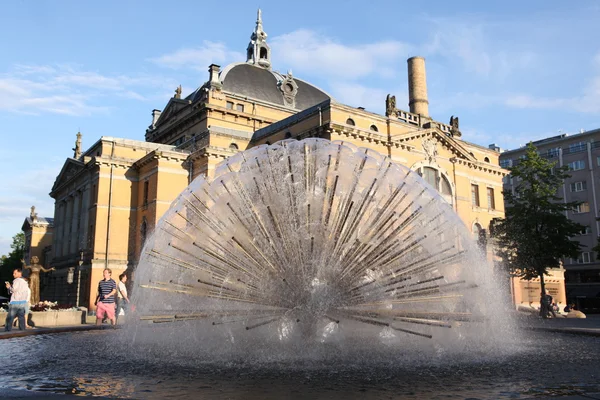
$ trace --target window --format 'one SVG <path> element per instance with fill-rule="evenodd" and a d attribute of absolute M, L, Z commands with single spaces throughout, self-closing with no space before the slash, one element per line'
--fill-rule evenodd
<path fill-rule="evenodd" d="M 237 144 L 233 143 L 232 142 L 229 146 L 229 149 L 232 150 L 238 150 L 239 148 Z"/>
<path fill-rule="evenodd" d="M 148 205 L 149 189 L 149 181 L 146 180 L 144 183 L 143 194 L 143 206 L 147 206 Z"/>
<path fill-rule="evenodd" d="M 494 189 L 492 188 L 487 188 L 487 193 L 488 209 L 495 210 L 495 204 L 494 193 Z"/>
<path fill-rule="evenodd" d="M 504 160 L 500 160 L 500 166 L 503 168 L 507 168 L 512 166 L 512 160 L 510 159 L 506 159 Z"/>
<path fill-rule="evenodd" d="M 598 156 L 597 159 L 597 166 L 600 166 L 600 156 Z"/>
<path fill-rule="evenodd" d="M 288 139 L 292 137 L 292 136 L 291 132 L 286 132 L 285 137 L 285 139 Z"/>
<path fill-rule="evenodd" d="M 441 184 L 441 193 L 444 195 L 450 196 L 452 193 L 451 187 L 450 183 L 446 177 L 442 175 Z"/>
<path fill-rule="evenodd" d="M 584 213 L 588 213 L 590 210 L 589 203 L 587 202 L 580 203 L 582 204 L 577 205 L 573 211 L 574 214 Z"/>
<path fill-rule="evenodd" d="M 579 234 L 580 235 L 587 235 L 591 234 L 591 230 L 590 226 L 585 226 L 581 231 Z"/>
<path fill-rule="evenodd" d="M 579 264 L 586 263 L 590 263 L 591 261 L 591 256 L 590 252 L 581 252 L 577 260 L 578 265 Z"/>
<path fill-rule="evenodd" d="M 233 108 L 234 103 L 229 101 L 227 101 L 226 104 L 226 108 L 230 110 L 234 109 Z"/>
<path fill-rule="evenodd" d="M 578 143 L 574 143 L 569 145 L 569 153 L 574 153 L 584 151 L 586 150 L 586 143 L 584 142 L 580 142 Z"/>
<path fill-rule="evenodd" d="M 433 187 L 437 189 L 437 172 L 434 168 L 428 167 L 424 167 L 423 169 L 422 176 L 426 182 L 432 186 Z"/>
<path fill-rule="evenodd" d="M 261 46 L 259 55 L 260 59 L 267 59 L 268 57 L 268 52 L 266 48 Z"/>
<path fill-rule="evenodd" d="M 353 119 L 349 118 L 346 120 L 346 124 L 351 126 L 355 126 L 355 123 Z"/>
<path fill-rule="evenodd" d="M 573 171 L 581 170 L 585 168 L 585 161 L 583 160 L 577 160 L 579 161 L 575 161 L 568 164 L 569 169 Z"/>
<path fill-rule="evenodd" d="M 378 132 L 378 130 L 377 126 L 373 124 L 373 125 L 370 126 L 370 130 L 376 132 Z"/>
<path fill-rule="evenodd" d="M 484 162 L 485 162 L 489 163 L 490 161 L 491 160 L 487 157 L 484 157 Z"/>
<path fill-rule="evenodd" d="M 424 166 L 417 170 L 418 174 L 430 185 L 443 195 L 443 196 L 447 202 L 452 203 L 452 188 L 449 180 L 443 173 L 436 169 L 428 166 Z"/>
<path fill-rule="evenodd" d="M 558 157 L 559 153 L 559 148 L 552 148 L 547 150 L 547 157 L 550 158 Z"/>
<path fill-rule="evenodd" d="M 147 221 L 145 216 L 144 215 L 140 228 L 141 246 L 142 248 L 144 244 L 147 236 Z"/>
<path fill-rule="evenodd" d="M 240 112 L 244 112 L 244 105 L 242 104 L 236 104 L 236 111 Z"/>
<path fill-rule="evenodd" d="M 478 185 L 472 184 L 471 187 L 472 201 L 472 205 L 478 207 L 480 206 L 479 197 L 479 189 Z"/>
<path fill-rule="evenodd" d="M 587 189 L 587 186 L 586 181 L 582 181 L 578 182 L 574 182 L 570 184 L 570 191 L 573 192 L 578 192 L 583 191 Z"/>

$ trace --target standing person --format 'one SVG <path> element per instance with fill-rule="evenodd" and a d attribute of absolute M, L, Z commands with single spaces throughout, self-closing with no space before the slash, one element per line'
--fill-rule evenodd
<path fill-rule="evenodd" d="M 26 323 L 25 318 L 25 309 L 26 307 L 28 294 L 27 293 L 28 285 L 22 277 L 22 272 L 21 268 L 15 268 L 13 271 L 14 280 L 12 285 L 8 282 L 6 282 L 6 287 L 11 294 L 11 298 L 7 315 L 5 322 L 5 331 L 12 331 L 12 325 L 15 315 L 18 319 L 19 325 L 19 330 L 25 330 Z"/>
<path fill-rule="evenodd" d="M 545 308 L 545 313 L 544 318 L 548 317 L 551 313 L 553 318 L 557 318 L 557 316 L 553 306 L 553 298 L 549 293 L 547 289 L 542 297 L 542 300 L 544 304 Z"/>
<path fill-rule="evenodd" d="M 117 292 L 118 296 L 117 300 L 116 319 L 118 320 L 119 315 L 121 310 L 125 310 L 129 311 L 128 308 L 129 300 L 126 285 L 127 279 L 127 275 L 123 272 L 119 277 L 119 282 L 117 288 Z"/>
<path fill-rule="evenodd" d="M 101 325 L 102 321 L 105 316 L 110 320 L 112 325 L 115 326 L 115 300 L 114 296 L 117 291 L 116 283 L 111 277 L 112 271 L 106 267 L 103 272 L 103 280 L 100 281 L 98 287 L 98 292 L 95 304 L 97 305 L 96 316 L 96 325 Z"/>

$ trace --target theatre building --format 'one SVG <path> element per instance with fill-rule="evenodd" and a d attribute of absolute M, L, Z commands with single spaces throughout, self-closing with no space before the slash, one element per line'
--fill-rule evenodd
<path fill-rule="evenodd" d="M 217 164 L 240 151 L 262 144 L 271 144 L 284 139 L 298 140 L 313 137 L 350 142 L 357 146 L 370 148 L 418 172 L 452 205 L 477 240 L 480 231 L 487 229 L 492 218 L 503 216 L 502 179 L 507 172 L 499 166 L 499 152 L 462 140 L 458 118 L 452 117 L 447 125 L 429 116 L 425 62 L 420 56 L 408 59 L 408 111 L 397 107 L 395 95 L 380 100 L 386 107 L 385 116 L 339 103 L 324 91 L 292 74 L 277 72 L 271 64 L 271 52 L 259 13 L 247 49 L 245 60 L 225 66 L 210 65 L 206 82 L 184 98 L 180 86 L 162 110 L 154 110 L 143 141 L 103 136 L 84 151 L 78 135 L 73 157 L 67 159 L 51 190 L 55 203 L 52 265 L 58 270 L 48 273 L 54 283 L 48 281 L 43 294 L 55 296 L 52 285 L 62 285 L 61 302 L 78 300 L 80 305 L 92 308 L 97 286 L 104 268 L 111 268 L 115 279 L 122 271 L 134 272 L 145 239 L 154 229 L 158 221 L 181 191 L 197 176 L 211 176 Z"/>

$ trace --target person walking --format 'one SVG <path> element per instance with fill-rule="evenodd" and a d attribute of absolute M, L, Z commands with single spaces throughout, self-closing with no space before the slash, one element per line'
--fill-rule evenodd
<path fill-rule="evenodd" d="M 127 279 L 127 275 L 123 272 L 119 277 L 119 282 L 117 286 L 117 292 L 118 296 L 117 299 L 116 320 L 118 321 L 121 309 L 122 311 L 123 309 L 126 316 L 125 310 L 129 313 L 128 303 L 129 305 L 129 300 L 126 285 Z"/>
<path fill-rule="evenodd" d="M 15 268 L 13 271 L 13 277 L 14 279 L 12 285 L 8 282 L 6 282 L 6 287 L 11 294 L 11 298 L 7 315 L 5 322 L 5 331 L 11 331 L 13 322 L 16 316 L 18 318 L 19 330 L 25 330 L 26 325 L 25 316 L 25 309 L 27 304 L 28 292 L 28 285 L 22 277 L 22 272 L 21 268 Z"/>
<path fill-rule="evenodd" d="M 98 287 L 98 292 L 95 304 L 97 306 L 96 313 L 96 325 L 101 325 L 105 316 L 110 320 L 112 325 L 115 326 L 115 299 L 114 297 L 117 291 L 117 287 L 115 282 L 111 277 L 112 271 L 106 267 L 103 272 L 103 280 L 100 281 Z"/>

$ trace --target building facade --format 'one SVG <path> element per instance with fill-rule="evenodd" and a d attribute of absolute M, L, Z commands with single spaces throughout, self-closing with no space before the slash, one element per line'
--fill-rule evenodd
<path fill-rule="evenodd" d="M 146 238 L 177 195 L 197 176 L 212 176 L 216 166 L 225 159 L 248 148 L 281 140 L 314 137 L 343 141 L 374 150 L 417 171 L 451 204 L 476 238 L 487 229 L 492 218 L 503 216 L 502 179 L 508 172 L 499 166 L 499 152 L 461 140 L 458 118 L 451 117 L 449 124 L 438 122 L 429 115 L 424 58 L 414 57 L 408 60 L 409 90 L 409 112 L 397 108 L 395 96 L 387 96 L 385 116 L 339 103 L 324 91 L 292 75 L 291 71 L 283 74 L 272 69 L 270 49 L 259 12 L 247 51 L 247 60 L 226 66 L 210 65 L 206 82 L 185 98 L 179 86 L 163 110 L 152 110 L 152 123 L 146 131 L 145 142 L 103 137 L 85 151 L 81 151 L 81 135 L 78 136 L 73 157 L 67 160 L 50 193 L 55 200 L 54 266 L 58 269 L 49 274 L 64 285 L 66 281 L 70 289 L 57 291 L 58 283 L 47 285 L 46 295 L 64 302 L 69 301 L 92 308 L 98 282 L 104 268 L 112 268 L 114 278 L 122 271 L 134 270 Z"/>
<path fill-rule="evenodd" d="M 554 277 L 558 278 L 561 273 L 564 277 L 567 301 L 573 301 L 584 312 L 600 312 L 600 261 L 592 248 L 597 245 L 600 232 L 599 214 L 600 210 L 600 129 L 597 129 L 572 135 L 564 134 L 533 142 L 541 156 L 549 160 L 556 162 L 557 166 L 568 166 L 570 177 L 565 180 L 558 195 L 566 202 L 578 202 L 582 203 L 575 209 L 568 212 L 568 217 L 586 227 L 575 239 L 579 241 L 583 248 L 577 259 L 567 259 L 563 260 L 564 271 L 553 272 Z M 503 152 L 500 156 L 500 163 L 502 167 L 508 168 L 516 164 L 525 153 L 525 146 L 518 149 Z M 508 174 L 504 180 L 504 190 L 513 191 L 515 182 Z"/>

